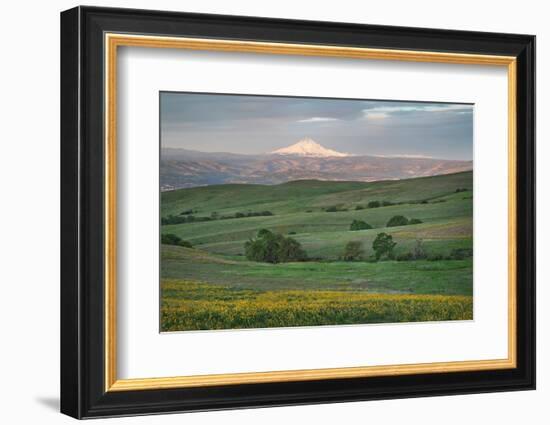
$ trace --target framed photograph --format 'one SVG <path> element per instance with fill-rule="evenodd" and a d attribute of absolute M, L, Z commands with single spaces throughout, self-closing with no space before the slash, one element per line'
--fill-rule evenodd
<path fill-rule="evenodd" d="M 535 118 L 535 36 L 119 9 L 79 7 L 61 13 L 61 159 L 62 165 L 61 412 L 81 418 L 534 389 L 535 385 Z"/>

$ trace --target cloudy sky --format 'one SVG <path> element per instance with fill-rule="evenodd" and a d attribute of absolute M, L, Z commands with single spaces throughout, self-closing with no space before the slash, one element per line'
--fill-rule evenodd
<path fill-rule="evenodd" d="M 250 154 L 264 153 L 290 145 L 305 137 L 310 137 L 325 147 L 346 153 L 370 155 L 406 155 L 468 160 L 472 159 L 473 119 L 473 106 L 465 104 L 339 99 L 207 94 L 162 92 L 160 96 L 161 141 L 162 147 L 176 147 L 207 152 L 226 152 Z"/>

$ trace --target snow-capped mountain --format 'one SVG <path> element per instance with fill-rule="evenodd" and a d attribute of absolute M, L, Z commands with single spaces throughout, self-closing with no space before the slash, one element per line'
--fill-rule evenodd
<path fill-rule="evenodd" d="M 293 155 L 318 158 L 331 157 L 345 157 L 350 156 L 349 154 L 340 152 L 330 149 L 324 147 L 310 138 L 303 138 L 296 143 L 287 147 L 278 149 L 271 152 L 271 154 L 282 155 Z"/>

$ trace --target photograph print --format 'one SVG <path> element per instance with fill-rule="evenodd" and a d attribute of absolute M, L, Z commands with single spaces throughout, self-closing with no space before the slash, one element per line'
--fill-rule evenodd
<path fill-rule="evenodd" d="M 469 320 L 473 319 L 473 104 L 175 92 L 160 92 L 160 332 Z"/>

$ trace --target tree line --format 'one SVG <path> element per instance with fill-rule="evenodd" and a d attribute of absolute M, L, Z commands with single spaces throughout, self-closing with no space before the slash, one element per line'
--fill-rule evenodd
<path fill-rule="evenodd" d="M 390 218 L 385 227 L 394 227 L 399 226 L 419 224 L 423 223 L 421 219 L 413 218 L 409 219 L 401 215 L 397 215 Z M 373 229 L 373 226 L 366 222 L 361 220 L 354 219 L 350 225 L 349 230 L 352 231 L 364 230 Z"/>
<path fill-rule="evenodd" d="M 221 215 L 216 212 L 212 212 L 210 216 L 196 216 L 192 214 L 193 210 L 186 210 L 178 215 L 171 214 L 161 218 L 161 225 L 181 224 L 186 223 L 201 222 L 217 220 L 252 217 L 267 216 L 273 216 L 274 214 L 270 211 L 263 211 L 255 212 L 251 211 L 245 212 L 238 212 L 228 215 Z"/>

